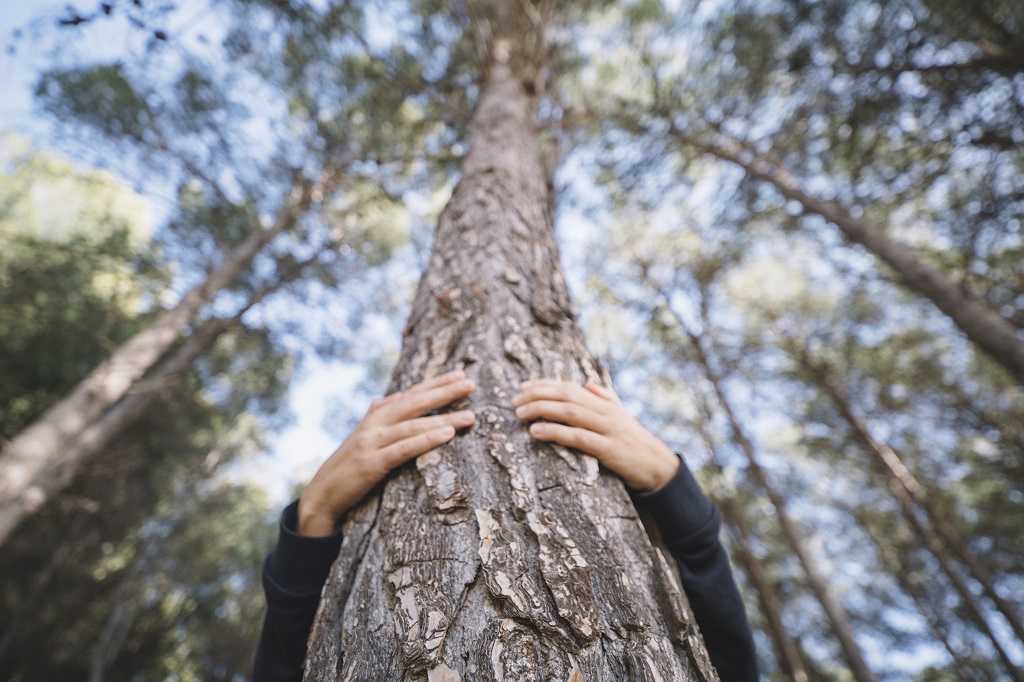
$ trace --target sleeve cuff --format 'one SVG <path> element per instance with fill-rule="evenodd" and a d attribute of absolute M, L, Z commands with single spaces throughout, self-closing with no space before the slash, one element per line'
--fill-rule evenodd
<path fill-rule="evenodd" d="M 269 556 L 267 566 L 270 576 L 281 588 L 296 594 L 319 592 L 322 588 L 332 565 L 340 550 L 343 536 L 339 530 L 328 536 L 320 537 L 303 536 L 296 532 L 297 522 L 297 500 L 286 507 L 282 513 L 277 546 Z"/>
<path fill-rule="evenodd" d="M 635 505 L 653 514 L 667 541 L 686 539 L 703 530 L 715 515 L 715 506 L 712 500 L 704 494 L 681 456 L 677 454 L 680 458 L 680 466 L 675 476 L 659 489 L 648 492 L 629 491 Z"/>

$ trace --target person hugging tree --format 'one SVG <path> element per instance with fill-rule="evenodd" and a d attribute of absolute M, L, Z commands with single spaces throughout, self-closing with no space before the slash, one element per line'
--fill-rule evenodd
<path fill-rule="evenodd" d="M 701 490 L 682 458 L 627 413 L 614 391 L 591 383 L 582 386 L 562 381 L 543 379 L 524 382 L 511 402 L 518 420 L 531 423 L 528 431 L 538 440 L 557 443 L 594 456 L 603 466 L 622 477 L 636 506 L 652 512 L 667 546 L 678 565 L 683 585 L 712 661 L 723 682 L 745 682 L 758 680 L 753 638 L 724 547 L 719 540 L 720 519 L 717 507 Z M 345 441 L 324 463 L 298 498 L 283 510 L 278 543 L 265 562 L 262 576 L 268 607 L 255 659 L 254 682 L 301 681 L 308 639 L 324 583 L 342 544 L 340 528 L 347 513 L 395 468 L 453 439 L 458 431 L 472 427 L 476 415 L 469 410 L 431 414 L 470 394 L 476 385 L 456 370 L 375 401 Z"/>

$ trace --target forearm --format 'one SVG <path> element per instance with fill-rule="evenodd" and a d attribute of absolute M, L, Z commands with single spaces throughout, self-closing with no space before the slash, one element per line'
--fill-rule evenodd
<path fill-rule="evenodd" d="M 338 531 L 323 537 L 304 537 L 296 532 L 296 503 L 291 503 L 282 514 L 278 544 L 265 562 L 263 572 L 263 583 L 267 601 L 267 611 L 257 651 L 253 678 L 254 682 L 297 682 L 301 680 L 307 642 L 318 605 L 323 585 L 341 545 L 341 535 Z"/>
<path fill-rule="evenodd" d="M 662 489 L 649 493 L 633 493 L 634 504 L 651 512 L 657 520 L 665 543 L 678 565 L 684 589 L 712 660 L 723 682 L 757 681 L 756 655 L 744 605 L 736 585 L 726 551 L 719 539 L 720 519 L 714 503 L 703 493 L 684 462 L 677 473 Z"/>

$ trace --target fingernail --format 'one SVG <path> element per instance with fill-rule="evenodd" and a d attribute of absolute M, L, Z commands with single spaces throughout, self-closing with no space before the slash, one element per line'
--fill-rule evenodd
<path fill-rule="evenodd" d="M 530 387 L 533 383 L 533 380 L 529 380 L 522 382 L 520 385 L 521 388 L 526 388 Z"/>
<path fill-rule="evenodd" d="M 513 406 L 517 406 L 521 403 L 523 399 L 523 395 L 521 393 L 517 393 L 512 399 L 512 404 Z"/>
<path fill-rule="evenodd" d="M 458 420 L 462 423 L 470 423 L 475 421 L 475 413 L 470 410 L 463 410 L 458 413 Z"/>
<path fill-rule="evenodd" d="M 443 428 L 443 433 L 445 437 L 450 438 L 454 437 L 456 430 L 453 426 L 448 425 Z"/>
<path fill-rule="evenodd" d="M 522 407 L 515 409 L 515 413 L 518 418 L 522 418 L 525 412 L 525 411 Z"/>
<path fill-rule="evenodd" d="M 471 390 L 474 386 L 474 381 L 467 379 L 462 381 L 458 383 L 458 388 L 464 390 Z"/>
<path fill-rule="evenodd" d="M 464 371 L 462 370 L 454 370 L 448 373 L 449 378 L 450 377 L 459 377 L 464 376 Z"/>
<path fill-rule="evenodd" d="M 535 436 L 539 436 L 543 435 L 546 429 L 545 425 L 539 423 L 533 424 L 530 428 L 530 433 Z"/>

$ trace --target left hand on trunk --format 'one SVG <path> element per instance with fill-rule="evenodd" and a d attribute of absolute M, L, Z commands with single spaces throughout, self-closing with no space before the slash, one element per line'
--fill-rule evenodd
<path fill-rule="evenodd" d="M 665 485 L 676 473 L 680 465 L 678 457 L 667 445 L 647 430 L 625 410 L 617 395 L 610 389 L 591 383 L 582 386 L 562 381 L 540 379 L 523 383 L 512 402 L 521 421 L 535 421 L 530 427 L 530 434 L 538 440 L 556 442 L 594 456 L 600 463 L 620 476 L 629 487 L 639 491 L 653 491 Z"/>

